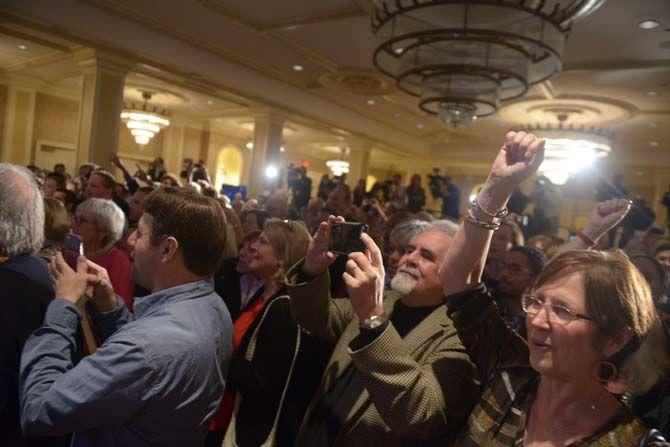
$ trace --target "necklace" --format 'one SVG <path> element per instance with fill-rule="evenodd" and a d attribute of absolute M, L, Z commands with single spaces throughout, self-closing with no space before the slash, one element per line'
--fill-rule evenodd
<path fill-rule="evenodd" d="M 579 425 L 584 423 L 585 419 L 588 420 L 592 418 L 597 414 L 601 404 L 601 399 L 608 394 L 604 388 L 590 403 L 585 402 L 581 407 L 575 407 L 571 413 L 578 415 L 569 421 L 558 424 L 552 423 L 549 429 L 547 439 L 552 439 L 557 434 L 565 433 Z M 524 432 L 524 445 L 529 432 L 533 433 L 537 412 L 536 407 L 533 401 L 526 423 L 526 428 Z"/>

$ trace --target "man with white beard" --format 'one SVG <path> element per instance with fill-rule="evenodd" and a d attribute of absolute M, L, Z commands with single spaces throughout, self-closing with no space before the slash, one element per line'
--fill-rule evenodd
<path fill-rule="evenodd" d="M 443 444 L 450 441 L 463 425 L 478 394 L 477 369 L 467 356 L 446 311 L 438 271 L 451 240 L 458 228 L 456 224 L 441 222 L 432 224 L 413 238 L 401 260 L 390 291 L 384 292 L 384 269 L 380 250 L 366 233 L 361 238 L 367 248 L 366 253 L 350 253 L 343 278 L 347 285 L 349 299 L 330 299 L 328 267 L 337 256 L 327 249 L 331 224 L 340 218 L 330 216 L 327 222 L 322 223 L 310 244 L 306 258 L 291 269 L 286 276 L 292 311 L 298 323 L 308 331 L 336 345 L 317 392 L 307 410 L 295 446 L 339 446 L 360 445 L 401 446 Z"/>

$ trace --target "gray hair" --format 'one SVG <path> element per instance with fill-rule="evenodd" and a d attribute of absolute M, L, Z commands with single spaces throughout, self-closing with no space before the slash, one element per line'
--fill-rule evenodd
<path fill-rule="evenodd" d="M 435 220 L 429 223 L 427 230 L 433 229 L 438 230 L 442 232 L 451 238 L 455 237 L 456 234 L 461 225 L 451 220 L 445 219 Z"/>
<path fill-rule="evenodd" d="M 45 215 L 42 194 L 31 172 L 25 168 L 7 163 L 0 163 L 0 250 L 4 251 L 7 256 L 12 257 L 24 254 L 33 254 L 39 252 L 44 242 L 44 223 Z"/>
<path fill-rule="evenodd" d="M 414 219 L 400 223 L 391 230 L 389 236 L 389 240 L 397 246 L 407 246 L 411 240 L 429 228 L 431 224 L 427 222 L 415 219 Z"/>
<path fill-rule="evenodd" d="M 76 210 L 76 214 L 79 218 L 84 212 L 90 212 L 93 216 L 95 225 L 101 230 L 105 231 L 108 234 L 104 241 L 105 246 L 104 249 L 110 248 L 114 244 L 122 237 L 125 226 L 125 216 L 122 210 L 112 200 L 97 198 L 89 198 L 80 204 Z"/>

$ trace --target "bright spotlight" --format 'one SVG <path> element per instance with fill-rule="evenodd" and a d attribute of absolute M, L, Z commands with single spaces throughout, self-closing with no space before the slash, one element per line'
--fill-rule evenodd
<path fill-rule="evenodd" d="M 278 171 L 277 167 L 271 165 L 266 168 L 265 173 L 266 177 L 273 179 L 277 177 L 278 175 Z"/>

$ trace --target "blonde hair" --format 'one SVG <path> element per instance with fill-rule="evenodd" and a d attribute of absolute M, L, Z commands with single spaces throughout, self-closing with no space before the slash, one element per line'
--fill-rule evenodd
<path fill-rule="evenodd" d="M 63 243 L 65 236 L 71 229 L 71 220 L 65 207 L 61 201 L 48 197 L 43 199 L 44 203 L 45 216 L 44 227 L 45 238 L 46 240 L 58 243 Z"/>
<path fill-rule="evenodd" d="M 279 281 L 283 281 L 287 270 L 303 258 L 306 254 L 310 239 L 309 233 L 302 222 L 271 218 L 266 221 L 264 228 L 264 233 L 274 250 L 283 262 L 275 275 L 275 279 Z"/>

